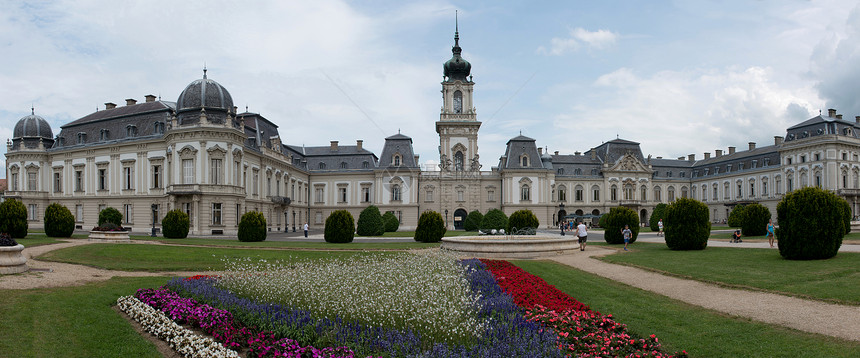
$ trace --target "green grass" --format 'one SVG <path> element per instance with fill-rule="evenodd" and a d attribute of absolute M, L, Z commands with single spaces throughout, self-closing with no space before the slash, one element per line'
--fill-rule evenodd
<path fill-rule="evenodd" d="M 132 240 L 158 241 L 166 244 L 223 247 L 267 248 L 307 249 L 326 250 L 401 250 L 439 247 L 440 243 L 403 242 L 381 243 L 356 243 L 336 244 L 324 242 L 302 242 L 280 241 L 242 242 L 237 239 L 232 240 L 226 239 L 206 239 L 196 238 L 176 239 L 154 238 L 143 236 L 131 236 Z"/>
<path fill-rule="evenodd" d="M 685 350 L 693 357 L 860 357 L 860 343 L 812 334 L 725 315 L 622 284 L 559 264 L 545 261 L 514 261 L 516 265 L 540 277 L 593 309 L 605 314 L 612 314 L 616 321 L 626 324 L 631 331 L 642 336 L 655 334 L 668 352 Z"/>
<path fill-rule="evenodd" d="M 339 252 L 325 251 L 256 250 L 251 249 L 229 248 L 182 247 L 172 246 L 125 244 L 92 244 L 78 246 L 52 251 L 38 257 L 41 260 L 61 262 L 85 265 L 105 269 L 127 271 L 148 271 L 152 272 L 167 271 L 194 271 L 221 270 L 225 266 L 221 259 L 244 259 L 244 258 L 288 261 L 304 259 L 319 259 L 331 257 L 344 257 L 354 255 L 365 255 L 369 253 L 354 251 Z"/>
<path fill-rule="evenodd" d="M 669 273 L 676 276 L 708 282 L 713 282 L 735 287 L 745 287 L 797 296 L 846 304 L 860 304 L 860 253 L 839 253 L 833 258 L 825 260 L 796 261 L 783 259 L 776 249 L 765 249 L 710 247 L 704 250 L 684 251 L 672 251 L 662 244 L 635 243 L 631 252 L 606 256 L 601 259 L 607 262 L 635 266 Z"/>
<path fill-rule="evenodd" d="M 415 236 L 415 231 L 398 231 L 394 232 L 388 232 L 384 233 L 381 237 L 410 237 L 410 238 Z M 476 232 L 471 232 L 455 230 L 447 230 L 444 237 L 469 236 L 476 236 L 479 234 Z M 358 237 L 366 237 L 364 236 L 355 236 Z"/>
<path fill-rule="evenodd" d="M 110 308 L 119 296 L 133 294 L 138 288 L 155 287 L 166 283 L 167 278 L 117 278 L 83 286 L 48 289 L 14 290 L 0 290 L 0 339 L 0 357 L 161 357 L 155 346 L 134 331 L 127 321 Z"/>
<path fill-rule="evenodd" d="M 29 235 L 22 239 L 15 239 L 18 243 L 27 247 L 32 247 L 57 243 L 61 242 L 54 238 L 49 237 L 42 235 Z"/>

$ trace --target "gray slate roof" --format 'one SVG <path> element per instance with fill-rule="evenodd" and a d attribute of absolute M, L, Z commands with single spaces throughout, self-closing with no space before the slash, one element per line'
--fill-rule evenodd
<path fill-rule="evenodd" d="M 379 168 L 384 168 L 393 167 L 393 162 L 392 162 L 394 154 L 399 153 L 401 156 L 401 163 L 400 167 L 414 168 L 418 168 L 418 164 L 415 160 L 411 137 L 399 133 L 394 135 L 387 137 L 379 160 Z"/>

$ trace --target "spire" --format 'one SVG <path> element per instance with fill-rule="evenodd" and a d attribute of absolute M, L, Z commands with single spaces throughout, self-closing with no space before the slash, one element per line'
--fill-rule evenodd
<path fill-rule="evenodd" d="M 34 115 L 34 106 L 35 105 L 31 104 L 31 115 Z"/>
<path fill-rule="evenodd" d="M 459 40 L 458 29 L 458 12 L 459 11 L 455 10 L 455 38 L 454 36 L 455 42 L 455 47 L 459 47 L 458 40 Z"/>
<path fill-rule="evenodd" d="M 203 79 L 207 79 L 207 68 L 205 63 L 204 61 L 203 74 Z"/>

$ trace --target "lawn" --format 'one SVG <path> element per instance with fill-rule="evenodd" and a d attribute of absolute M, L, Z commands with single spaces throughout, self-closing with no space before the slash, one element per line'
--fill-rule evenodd
<path fill-rule="evenodd" d="M 693 357 L 860 357 L 860 343 L 813 334 L 751 321 L 743 318 L 729 317 L 717 312 L 701 308 L 574 269 L 555 263 L 543 261 L 514 261 L 515 264 L 540 277 L 580 301 L 603 313 L 612 314 L 616 321 L 625 323 L 631 331 L 644 336 L 655 334 L 668 352 L 685 350 Z"/>
<path fill-rule="evenodd" d="M 444 237 L 467 236 L 477 236 L 478 234 L 477 232 L 473 231 L 447 230 L 445 233 Z M 414 237 L 416 231 L 398 231 L 394 232 L 387 232 L 382 235 L 382 237 Z M 355 236 L 358 237 L 365 237 L 363 236 Z"/>
<path fill-rule="evenodd" d="M 28 236 L 22 239 L 15 239 L 18 243 L 27 247 L 32 247 L 57 243 L 61 242 L 54 238 L 49 237 L 42 235 L 32 235 L 28 234 Z"/>
<path fill-rule="evenodd" d="M 73 247 L 52 251 L 38 257 L 39 260 L 62 262 L 85 265 L 104 269 L 128 271 L 196 271 L 223 270 L 224 264 L 223 259 L 239 259 L 250 258 L 254 260 L 273 260 L 289 261 L 303 259 L 318 259 L 330 257 L 345 257 L 355 255 L 367 255 L 371 253 L 352 251 L 342 251 L 338 252 L 326 251 L 259 250 L 234 248 L 183 247 L 158 245 L 128 244 L 92 244 Z"/>
<path fill-rule="evenodd" d="M 400 250 L 430 248 L 439 247 L 440 243 L 402 242 L 374 243 L 360 243 L 356 242 L 341 244 L 328 243 L 323 241 L 315 242 L 293 241 L 275 241 L 243 242 L 236 239 L 210 239 L 194 238 L 176 239 L 158 238 L 154 239 L 146 236 L 131 236 L 132 240 L 156 241 L 172 245 L 185 245 L 202 246 L 223 247 L 268 248 L 303 249 L 326 250 Z"/>
<path fill-rule="evenodd" d="M 802 297 L 860 306 L 860 253 L 839 253 L 833 258 L 826 260 L 795 261 L 783 259 L 776 249 L 765 249 L 710 247 L 704 250 L 686 251 L 672 251 L 662 244 L 636 243 L 631 252 L 606 256 L 601 259 L 607 262 L 634 266 L 667 273 L 676 276 L 737 287 L 750 288 Z"/>

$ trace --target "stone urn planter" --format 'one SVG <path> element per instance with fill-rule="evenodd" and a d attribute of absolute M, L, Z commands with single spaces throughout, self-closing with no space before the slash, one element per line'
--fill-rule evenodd
<path fill-rule="evenodd" d="M 93 239 L 111 241 L 129 241 L 130 239 L 129 235 L 127 231 L 91 231 L 88 239 Z"/>
<path fill-rule="evenodd" d="M 0 246 L 0 274 L 14 274 L 28 271 L 29 269 L 26 264 L 27 260 L 22 253 L 24 246 L 20 244 L 13 246 Z"/>

